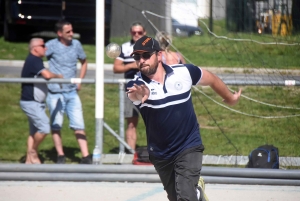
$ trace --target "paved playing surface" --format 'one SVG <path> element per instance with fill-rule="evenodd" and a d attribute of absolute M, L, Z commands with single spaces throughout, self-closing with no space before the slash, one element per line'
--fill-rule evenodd
<path fill-rule="evenodd" d="M 22 182 L 0 181 L 0 201 L 81 201 L 160 201 L 167 201 L 166 195 L 161 184 L 159 183 L 127 183 L 105 182 Z M 270 186 L 248 185 L 235 185 L 213 184 L 206 184 L 206 192 L 210 200 L 211 201 L 300 201 L 300 186 Z"/>

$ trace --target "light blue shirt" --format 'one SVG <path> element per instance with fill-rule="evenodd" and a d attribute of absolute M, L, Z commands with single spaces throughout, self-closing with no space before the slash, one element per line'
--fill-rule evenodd
<path fill-rule="evenodd" d="M 50 71 L 56 74 L 62 74 L 64 78 L 76 78 L 77 74 L 77 64 L 78 60 L 82 60 L 86 59 L 86 54 L 85 54 L 81 44 L 78 40 L 74 39 L 72 40 L 71 45 L 67 46 L 63 44 L 57 39 L 52 39 L 46 43 L 47 50 L 46 51 L 46 56 L 48 60 L 49 66 Z M 52 83 L 48 85 L 48 89 L 52 92 L 68 92 L 74 90 L 77 88 L 76 84 L 60 84 Z"/>

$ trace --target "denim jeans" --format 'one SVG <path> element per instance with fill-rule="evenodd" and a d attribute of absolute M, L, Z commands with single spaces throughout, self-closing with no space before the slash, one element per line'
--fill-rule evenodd
<path fill-rule="evenodd" d="M 46 100 L 48 108 L 49 108 L 51 124 L 51 129 L 54 130 L 60 130 L 62 127 L 64 115 L 64 113 L 66 113 L 69 120 L 69 127 L 74 130 L 84 130 L 85 128 L 83 116 L 82 106 L 80 98 L 78 95 L 76 90 L 72 90 L 74 91 L 58 93 L 53 93 L 49 92 Z"/>
<path fill-rule="evenodd" d="M 49 134 L 50 130 L 49 121 L 49 119 L 45 111 L 45 104 L 34 101 L 22 101 L 21 99 L 20 104 L 20 106 L 28 118 L 29 123 L 30 135 L 34 135 L 37 132 L 44 134 Z"/>

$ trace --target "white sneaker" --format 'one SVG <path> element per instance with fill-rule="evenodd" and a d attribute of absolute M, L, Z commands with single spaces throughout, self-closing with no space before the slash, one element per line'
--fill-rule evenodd
<path fill-rule="evenodd" d="M 209 200 L 206 194 L 205 193 L 205 183 L 203 177 L 200 176 L 198 183 L 198 185 L 200 193 L 200 197 L 199 201 L 209 201 Z M 198 195 L 198 191 L 197 194 L 198 198 L 199 197 Z"/>

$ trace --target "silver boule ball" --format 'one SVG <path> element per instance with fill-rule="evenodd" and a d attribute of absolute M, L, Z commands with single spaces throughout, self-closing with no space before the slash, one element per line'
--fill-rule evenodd
<path fill-rule="evenodd" d="M 111 43 L 107 45 L 106 48 L 106 54 L 109 58 L 113 58 L 113 59 L 119 56 L 121 52 L 121 48 L 118 44 L 114 43 Z"/>

